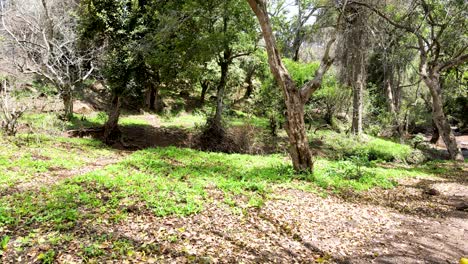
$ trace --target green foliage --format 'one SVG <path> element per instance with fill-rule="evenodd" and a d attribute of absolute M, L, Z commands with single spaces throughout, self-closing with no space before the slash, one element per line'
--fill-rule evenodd
<path fill-rule="evenodd" d="M 10 237 L 6 235 L 4 236 L 2 236 L 0 240 L 0 257 L 2 254 L 2 252 L 6 250 L 8 245 L 9 240 L 10 242 Z"/>
<path fill-rule="evenodd" d="M 49 173 L 59 170 L 70 170 L 85 165 L 89 158 L 103 157 L 111 155 L 112 151 L 105 147 L 100 141 L 89 139 L 74 139 L 36 135 L 33 139 L 28 136 L 20 134 L 12 142 L 0 139 L 0 191 L 19 182 L 26 181 L 41 173 Z M 64 160 L 64 153 L 68 157 Z"/>
<path fill-rule="evenodd" d="M 56 255 L 55 251 L 51 249 L 44 253 L 40 253 L 38 257 L 36 258 L 43 264 L 50 264 L 54 263 L 54 262 Z"/>
<path fill-rule="evenodd" d="M 178 215 L 187 215 L 199 212 L 211 198 L 208 189 L 213 188 L 219 189 L 227 198 L 234 195 L 246 197 L 246 204 L 237 206 L 258 207 L 264 203 L 265 197 L 272 189 L 281 186 L 312 190 L 317 186 L 338 191 L 344 188 L 363 190 L 378 186 L 387 188 L 393 186 L 395 177 L 415 174 L 406 170 L 380 168 L 377 163 L 368 161 L 366 149 L 343 161 L 317 160 L 315 174 L 298 176 L 282 156 L 275 155 L 262 157 L 236 154 L 231 155 L 215 153 L 207 153 L 193 150 L 170 147 L 162 149 L 150 149 L 136 152 L 120 163 L 67 180 L 48 189 L 43 189 L 38 192 L 24 192 L 0 198 L 0 226 L 9 225 L 24 221 L 31 223 L 53 223 L 56 230 L 66 230 L 73 227 L 79 219 L 91 217 L 98 219 L 102 213 L 108 212 L 114 214 L 113 221 L 117 222 L 125 218 L 126 212 L 136 207 L 140 210 L 148 210 L 157 216 Z M 390 145 L 375 139 L 376 143 L 370 143 L 369 149 Z M 85 214 L 80 214 L 81 208 L 85 208 Z"/>
<path fill-rule="evenodd" d="M 333 151 L 334 155 L 337 159 L 340 159 L 358 156 L 372 161 L 376 160 L 392 162 L 394 161 L 405 162 L 413 150 L 410 146 L 399 144 L 387 139 L 383 139 L 371 136 L 367 136 L 364 138 L 360 138 L 334 132 L 330 131 L 318 131 L 317 133 L 323 140 L 327 146 Z"/>
<path fill-rule="evenodd" d="M 300 87 L 304 85 L 307 81 L 312 80 L 315 74 L 315 71 L 319 68 L 320 64 L 319 62 L 307 63 L 298 62 L 285 58 L 283 61 L 285 65 L 292 77 L 298 87 Z"/>

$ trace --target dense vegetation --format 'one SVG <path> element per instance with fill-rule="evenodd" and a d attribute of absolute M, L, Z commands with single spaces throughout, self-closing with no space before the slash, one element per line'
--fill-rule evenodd
<path fill-rule="evenodd" d="M 466 218 L 467 169 L 464 156 L 467 145 L 468 69 L 467 1 L 437 0 L 393 1 L 263 0 L 46 0 L 0 0 L 0 121 L 0 263 L 102 263 L 108 261 L 144 263 L 168 262 L 229 263 L 244 260 L 248 263 L 319 263 L 355 261 L 360 264 L 383 256 L 382 261 L 414 262 L 419 254 L 391 260 L 391 253 L 369 248 L 379 231 L 397 227 L 379 227 L 372 214 L 394 222 L 398 213 L 406 225 L 416 217 L 437 219 L 455 211 Z M 308 232 L 322 229 L 305 222 L 304 216 L 315 218 L 316 213 L 338 218 L 336 230 L 344 249 L 325 239 L 309 237 Z M 428 261 L 458 261 L 465 247 L 449 244 L 459 236 L 450 236 L 446 253 L 429 252 Z M 351 232 L 347 227 L 355 227 L 356 207 L 363 210 L 362 222 L 370 225 Z M 457 222 L 443 222 L 444 232 L 467 227 Z M 329 233 L 332 228 L 330 219 L 317 218 Z M 363 229 L 370 230 L 368 237 L 358 235 Z M 357 242 L 343 232 L 355 233 Z M 438 191 L 439 184 L 452 186 Z M 308 242 L 318 240 L 318 248 Z M 358 241 L 368 246 L 357 247 Z"/>

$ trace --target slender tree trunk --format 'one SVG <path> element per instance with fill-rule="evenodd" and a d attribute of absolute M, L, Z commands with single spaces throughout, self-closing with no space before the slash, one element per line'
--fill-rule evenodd
<path fill-rule="evenodd" d="M 255 68 L 252 68 L 252 69 L 248 71 L 245 81 L 247 84 L 246 93 L 245 91 L 244 98 L 246 99 L 250 98 L 252 94 L 254 89 L 253 82 L 253 77 L 255 73 Z"/>
<path fill-rule="evenodd" d="M 67 120 L 71 120 L 73 117 L 73 102 L 72 89 L 70 88 L 66 88 L 62 93 L 62 97 L 61 95 L 64 105 L 64 119 Z"/>
<path fill-rule="evenodd" d="M 200 84 L 202 88 L 201 94 L 200 97 L 200 105 L 204 106 L 206 94 L 209 88 L 209 82 L 205 80 L 205 81 L 200 82 Z"/>
<path fill-rule="evenodd" d="M 428 87 L 430 91 L 432 97 L 433 103 L 433 108 L 432 112 L 433 116 L 433 120 L 437 127 L 441 137 L 442 137 L 449 153 L 451 159 L 463 162 L 464 158 L 460 149 L 458 148 L 455 136 L 453 132 L 446 116 L 443 110 L 443 104 L 439 79 L 438 75 L 434 74 L 429 75 L 431 76 L 423 75 L 423 79 L 425 83 Z"/>
<path fill-rule="evenodd" d="M 228 75 L 229 63 L 227 60 L 224 60 L 220 62 L 221 72 L 221 76 L 217 89 L 217 94 L 216 111 L 214 121 L 215 124 L 220 127 L 222 126 L 222 122 L 223 102 L 227 80 Z"/>
<path fill-rule="evenodd" d="M 106 143 L 111 143 L 111 142 L 116 140 L 120 137 L 121 133 L 118 127 L 118 123 L 120 115 L 120 110 L 121 104 L 120 97 L 116 95 L 113 95 L 111 105 L 108 114 L 108 119 L 105 125 L 104 130 L 104 139 Z"/>
<path fill-rule="evenodd" d="M 387 100 L 388 111 L 389 111 L 393 119 L 394 124 L 397 130 L 400 140 L 403 140 L 405 135 L 404 128 L 404 126 L 401 121 L 397 109 L 397 103 L 398 99 L 394 97 L 394 91 L 396 94 L 396 89 L 393 89 L 392 82 L 390 79 L 384 80 L 385 92 Z"/>
<path fill-rule="evenodd" d="M 363 94 L 364 86 L 362 80 L 362 78 L 359 74 L 357 82 L 354 84 L 353 89 L 353 111 L 352 130 L 353 134 L 358 135 L 362 134 L 362 123 L 363 101 Z"/>
<path fill-rule="evenodd" d="M 299 30 L 296 35 L 294 40 L 293 43 L 292 51 L 293 55 L 292 59 L 295 61 L 299 61 L 300 50 L 302 39 L 302 30 Z"/>

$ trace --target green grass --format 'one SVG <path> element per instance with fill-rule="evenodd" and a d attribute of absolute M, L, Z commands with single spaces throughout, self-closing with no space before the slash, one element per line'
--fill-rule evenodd
<path fill-rule="evenodd" d="M 206 117 L 202 115 L 196 114 L 190 114 L 184 113 L 176 116 L 170 116 L 161 118 L 161 122 L 160 125 L 166 127 L 176 127 L 181 128 L 192 129 L 200 126 L 206 123 Z"/>
<path fill-rule="evenodd" d="M 171 148 L 149 149 L 136 152 L 120 163 L 67 180 L 51 188 L 43 189 L 38 192 L 24 192 L 0 198 L 0 227 L 5 225 L 49 223 L 59 230 L 71 228 L 80 219 L 92 218 L 99 222 L 109 217 L 112 221 L 119 221 L 125 218 L 128 211 L 135 206 L 158 216 L 177 215 L 181 216 L 193 214 L 203 210 L 204 204 L 213 201 L 211 190 L 220 190 L 224 196 L 227 205 L 245 208 L 262 206 L 274 188 L 285 187 L 316 191 L 318 187 L 334 191 L 345 189 L 365 190 L 375 187 L 389 188 L 395 185 L 398 177 L 424 175 L 421 171 L 410 171 L 403 169 L 385 169 L 372 162 L 359 164 L 352 161 L 332 161 L 321 159 L 316 162 L 316 170 L 313 175 L 295 175 L 287 160 L 279 155 L 264 156 L 234 155 L 201 152 L 196 150 Z M 84 214 L 79 211 L 89 212 Z"/>
<path fill-rule="evenodd" d="M 339 159 L 347 158 L 355 156 L 366 157 L 370 160 L 378 160 L 391 162 L 395 161 L 404 162 L 412 152 L 413 150 L 410 146 L 394 142 L 388 139 L 383 139 L 366 135 L 364 135 L 360 138 L 350 135 L 335 132 L 328 130 L 321 130 L 316 133 L 311 135 L 311 139 L 320 138 L 323 142 L 325 146 L 323 147 L 331 149 L 332 154 L 332 158 Z"/>
<path fill-rule="evenodd" d="M 27 124 L 31 128 L 33 132 L 53 135 L 57 135 L 66 130 L 100 126 L 104 125 L 107 119 L 107 114 L 103 112 L 95 112 L 87 115 L 74 114 L 73 120 L 67 121 L 60 120 L 56 114 L 52 113 L 26 113 L 20 120 L 20 124 Z M 123 126 L 145 125 L 149 125 L 149 122 L 138 116 L 128 115 L 129 116 L 122 115 L 118 123 Z"/>
<path fill-rule="evenodd" d="M 0 191 L 19 182 L 28 180 L 40 174 L 48 173 L 51 171 L 75 169 L 86 164 L 85 163 L 96 158 L 108 156 L 112 154 L 112 150 L 108 149 L 104 144 L 96 140 L 55 137 L 40 135 L 20 134 L 15 138 L 10 140 L 0 139 Z"/>
<path fill-rule="evenodd" d="M 0 141 L 0 185 L 4 195 L 0 196 L 0 233 L 9 234 L 0 238 L 0 255 L 5 248 L 15 245 L 15 250 L 25 250 L 43 245 L 50 245 L 50 249 L 41 251 L 37 261 L 52 263 L 60 250 L 60 245 L 68 245 L 73 241 L 80 241 L 79 256 L 84 262 L 92 262 L 104 257 L 114 259 L 131 258 L 135 251 L 141 251 L 143 247 L 121 237 L 115 237 L 111 234 L 77 234 L 76 231 L 89 224 L 111 227 L 127 219 L 130 214 L 141 216 L 152 215 L 160 217 L 176 216 L 181 217 L 196 214 L 214 204 L 225 207 L 240 215 L 248 212 L 248 208 L 260 208 L 270 199 L 282 199 L 280 189 L 290 188 L 325 194 L 347 190 L 362 191 L 377 187 L 390 189 L 397 184 L 396 179 L 403 177 L 422 177 L 452 172 L 440 162 L 433 162 L 417 167 L 411 167 L 390 163 L 382 163 L 378 160 L 370 161 L 366 155 L 351 155 L 338 160 L 319 158 L 315 161 L 315 173 L 295 175 L 290 160 L 282 155 L 255 156 L 250 155 L 211 153 L 173 147 L 149 149 L 134 152 L 121 161 L 98 170 L 58 181 L 54 185 L 8 193 L 8 188 L 20 182 L 27 181 L 34 177 L 53 172 L 54 168 L 69 169 L 84 166 L 87 161 L 114 153 L 98 141 L 89 139 L 74 139 L 34 135 L 20 135 L 13 141 Z M 381 148 L 382 154 L 394 157 L 400 155 L 406 147 L 395 146 L 393 142 L 372 138 L 365 143 L 352 145 L 349 149 L 359 148 L 370 149 Z M 181 238 L 173 234 L 168 234 L 166 240 L 176 244 Z M 336 148 L 347 149 L 342 144 L 334 142 Z M 15 230 L 22 230 L 20 237 Z M 331 140 L 333 134 L 327 132 Z M 342 136 L 341 141 L 348 140 Z M 355 138 L 350 141 L 358 142 Z"/>

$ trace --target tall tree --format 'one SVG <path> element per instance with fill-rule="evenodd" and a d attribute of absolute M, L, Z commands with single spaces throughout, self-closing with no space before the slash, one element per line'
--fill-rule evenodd
<path fill-rule="evenodd" d="M 304 121 L 304 106 L 310 98 L 313 93 L 320 87 L 324 76 L 333 63 L 333 60 L 330 55 L 330 50 L 336 38 L 334 35 L 327 44 L 326 49 L 319 68 L 316 72 L 314 78 L 302 87 L 298 88 L 284 65 L 279 51 L 276 42 L 269 16 L 267 10 L 267 0 L 248 0 L 249 4 L 256 16 L 261 26 L 267 52 L 270 69 L 283 92 L 286 108 L 287 115 L 286 130 L 288 135 L 290 146 L 289 152 L 293 162 L 293 166 L 296 171 L 313 171 L 313 157 L 310 149 Z"/>
<path fill-rule="evenodd" d="M 207 56 L 215 59 L 220 69 L 220 78 L 216 86 L 217 95 L 216 96 L 216 111 L 212 121 L 214 127 L 222 128 L 222 114 L 224 110 L 224 101 L 229 75 L 229 69 L 235 59 L 249 55 L 254 51 L 256 42 L 257 41 L 254 20 L 250 13 L 248 6 L 243 0 L 218 0 L 214 1 L 199 1 L 197 9 L 204 12 L 200 17 L 200 25 L 205 31 L 202 33 L 203 43 L 198 43 L 211 54 L 205 53 Z"/>
<path fill-rule="evenodd" d="M 2 13 L 1 18 L 2 26 L 9 41 L 15 44 L 11 54 L 15 54 L 12 59 L 21 72 L 38 76 L 57 89 L 64 104 L 64 117 L 69 120 L 73 114 L 73 96 L 75 87 L 88 78 L 94 70 L 92 61 L 99 48 L 89 48 L 80 46 L 79 41 L 76 16 L 73 15 L 73 11 L 77 10 L 78 6 L 75 0 L 58 1 L 32 0 L 24 1 L 12 0 L 7 10 L 4 2 L 0 3 Z"/>
<path fill-rule="evenodd" d="M 350 3 L 346 7 L 343 14 L 345 25 L 341 33 L 340 44 L 341 56 L 341 73 L 344 84 L 352 88 L 353 92 L 353 105 L 352 126 L 351 130 L 353 134 L 360 135 L 362 131 L 364 96 L 364 92 L 367 81 L 367 69 L 369 36 L 368 20 L 369 18 L 367 10 L 361 6 Z"/>
<path fill-rule="evenodd" d="M 432 99 L 432 111 L 433 119 L 444 141 L 451 158 L 454 160 L 464 160 L 461 150 L 458 148 L 456 140 L 447 117 L 444 111 L 443 104 L 441 80 L 441 75 L 451 69 L 460 65 L 465 64 L 468 60 L 468 39 L 466 38 L 468 25 L 466 18 L 468 15 L 468 3 L 464 1 L 448 0 L 450 1 L 436 0 L 418 0 L 410 3 L 401 4 L 397 2 L 397 8 L 390 6 L 384 11 L 376 6 L 362 2 L 352 1 L 356 4 L 367 7 L 395 27 L 403 30 L 413 36 L 415 44 L 411 46 L 419 52 L 419 75 L 429 89 Z"/>

